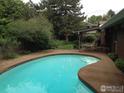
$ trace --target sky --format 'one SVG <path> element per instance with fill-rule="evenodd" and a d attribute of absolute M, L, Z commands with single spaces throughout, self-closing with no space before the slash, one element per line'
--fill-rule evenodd
<path fill-rule="evenodd" d="M 89 17 L 93 15 L 103 15 L 107 13 L 107 11 L 111 9 L 117 13 L 118 12 L 122 9 L 124 8 L 124 0 L 81 0 L 81 4 L 83 4 L 84 9 L 83 7 L 82 12 L 85 12 L 85 16 L 86 15 Z M 41 0 L 31 0 L 35 3 L 37 3 Z M 30 0 L 23 0 L 24 2 L 28 2 Z"/>

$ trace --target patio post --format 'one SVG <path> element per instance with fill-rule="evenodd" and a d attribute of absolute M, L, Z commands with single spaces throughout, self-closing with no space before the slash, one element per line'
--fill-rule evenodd
<path fill-rule="evenodd" d="M 81 41 L 80 33 L 79 31 L 78 34 L 78 47 L 80 50 L 81 46 L 81 42 L 80 39 Z"/>

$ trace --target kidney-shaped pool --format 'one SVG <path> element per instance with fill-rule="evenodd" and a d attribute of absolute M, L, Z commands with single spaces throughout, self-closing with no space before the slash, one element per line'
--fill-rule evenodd
<path fill-rule="evenodd" d="M 83 55 L 69 54 L 63 54 L 61 55 L 55 55 L 43 57 L 38 59 L 27 62 L 24 64 L 18 66 L 0 75 L 0 93 L 94 93 L 93 91 L 84 84 L 78 79 L 78 73 L 79 69 L 88 65 L 99 61 L 99 59 L 97 58 Z"/>

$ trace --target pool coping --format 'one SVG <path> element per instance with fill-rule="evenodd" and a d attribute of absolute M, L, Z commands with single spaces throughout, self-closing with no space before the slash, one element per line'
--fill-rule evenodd
<path fill-rule="evenodd" d="M 69 54 L 73 54 L 82 55 L 94 57 L 100 59 L 99 57 L 89 54 L 85 53 L 81 53 L 77 51 L 79 50 L 72 50 L 74 51 L 70 50 L 72 51 L 68 50 L 63 50 L 65 51 L 61 50 L 47 50 L 47 51 L 43 51 L 43 54 L 45 52 L 46 52 L 46 53 L 40 56 L 38 56 L 31 58 L 25 60 L 25 58 L 23 61 L 19 61 L 19 62 L 8 66 L 4 68 L 1 68 L 2 66 L 0 62 L 0 74 L 1 74 L 17 66 L 28 62 L 29 61 L 30 61 L 44 57 L 55 55 Z M 12 61 L 15 59 L 11 59 L 9 60 L 3 60 L 4 63 L 4 61 L 7 62 Z M 38 53 L 42 53 L 42 51 L 40 52 Z M 19 58 L 14 58 L 17 59 Z M 34 52 L 33 54 L 35 54 Z M 91 65 L 90 63 L 89 65 Z M 59 51 L 59 52 L 58 53 L 58 51 Z M 60 52 L 61 51 L 63 52 Z M 68 51 L 68 52 L 67 53 L 67 51 Z M 29 55 L 30 55 L 30 54 L 29 53 Z M 25 55 L 24 54 L 24 56 L 25 56 Z M 0 61 L 1 61 L 1 60 L 0 59 Z"/>
<path fill-rule="evenodd" d="M 115 85 L 124 85 L 124 80 L 121 79 L 124 79 L 124 74 L 120 70 L 117 69 L 111 59 L 107 57 L 106 54 L 103 53 L 98 53 L 98 52 L 92 52 L 91 51 L 89 52 L 89 51 L 82 51 L 82 50 L 47 50 L 47 51 L 42 51 L 37 53 L 33 53 L 34 54 L 24 55 L 24 56 L 20 57 L 19 58 L 13 59 L 12 60 L 2 60 L 2 61 L 0 60 L 2 63 L 0 63 L 0 73 L 4 73 L 6 71 L 10 69 L 11 69 L 19 65 L 27 62 L 32 60 L 31 60 L 38 59 L 38 58 L 45 57 L 45 56 L 56 55 L 56 54 L 81 54 L 81 55 L 88 55 L 88 56 L 92 56 L 97 58 L 100 58 L 101 59 L 101 62 L 94 63 L 80 69 L 78 74 L 79 79 L 91 88 L 92 88 L 96 93 L 114 93 L 114 92 L 111 92 L 109 91 L 109 92 L 101 92 L 101 90 L 100 90 L 100 85 L 112 85 L 115 84 Z M 107 70 L 112 69 L 112 71 L 115 71 L 115 72 L 111 72 L 112 74 L 110 76 L 109 75 L 108 76 L 105 76 L 103 74 L 105 74 L 105 73 L 102 73 L 103 77 L 102 77 L 102 80 L 99 74 L 101 74 L 101 72 L 107 72 Z M 102 67 L 102 65 L 105 65 L 105 66 L 111 67 L 109 69 L 104 69 L 104 66 L 103 66 L 103 68 L 99 68 L 99 67 Z M 98 70 L 101 70 L 101 72 L 99 71 L 99 73 L 97 73 L 98 76 L 98 78 L 96 77 L 96 72 L 98 72 L 98 71 L 96 71 L 96 67 L 99 68 Z M 113 80 L 112 76 L 115 76 L 116 78 L 114 78 L 114 80 Z M 119 75 L 119 77 L 116 76 L 116 74 Z M 93 82 L 95 80 L 96 83 Z M 116 91 L 115 93 L 117 93 Z M 119 79 L 119 82 L 118 82 Z M 114 82 L 117 81 L 117 82 Z M 4 62 L 6 62 L 4 63 Z M 92 74 L 90 75 L 90 74 Z M 91 77 L 93 77 L 91 78 Z M 106 80 L 106 79 L 108 79 Z M 102 64 L 101 64 L 102 63 Z M 92 71 L 91 70 L 92 70 Z M 91 73 L 92 72 L 92 73 Z M 115 75 L 114 75 L 115 74 Z M 111 77 L 111 78 L 110 77 Z M 100 80 L 99 79 L 100 79 Z M 110 82 L 109 82 L 110 81 Z"/>

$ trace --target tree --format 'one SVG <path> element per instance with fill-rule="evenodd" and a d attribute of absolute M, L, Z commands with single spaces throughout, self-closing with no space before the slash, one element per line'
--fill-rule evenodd
<path fill-rule="evenodd" d="M 3 28 L 5 29 L 5 25 L 6 25 L 10 22 L 17 19 L 24 18 L 24 14 L 26 9 L 26 5 L 20 0 L 0 0 L 0 29 L 4 29 Z"/>
<path fill-rule="evenodd" d="M 23 2 L 20 0 L 0 0 L 0 9 L 1 7 L 0 12 L 0 18 L 14 19 L 14 20 L 19 18 L 22 17 L 24 10 L 25 12 L 24 6 L 25 6 Z"/>
<path fill-rule="evenodd" d="M 100 22 L 101 20 L 102 22 L 102 16 L 96 16 L 95 15 L 91 16 L 89 19 L 88 17 L 88 22 L 94 24 L 99 24 Z"/>
<path fill-rule="evenodd" d="M 115 13 L 114 11 L 110 9 L 107 13 L 107 16 L 111 18 L 112 17 L 116 14 Z"/>
<path fill-rule="evenodd" d="M 63 39 L 64 36 L 66 40 L 67 42 L 68 40 L 68 38 L 71 32 L 72 31 L 80 29 L 78 25 L 78 24 L 85 19 L 84 14 L 85 13 L 81 13 L 81 9 L 83 8 L 81 4 L 80 6 L 80 0 L 44 0 L 39 4 L 40 6 L 38 7 L 43 8 L 47 8 L 47 14 L 49 19 L 53 25 L 54 27 L 54 33 L 57 38 L 62 39 Z"/>
<path fill-rule="evenodd" d="M 25 11 L 23 11 L 23 16 L 21 17 L 27 20 L 32 18 L 38 15 L 36 9 L 32 6 L 31 2 L 27 2 L 29 3 L 26 3 L 24 7 Z"/>
<path fill-rule="evenodd" d="M 115 15 L 115 12 L 114 11 L 110 9 L 105 16 L 104 14 L 103 17 L 103 21 L 107 21 L 108 20 Z"/>

